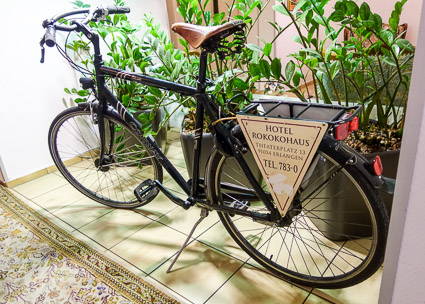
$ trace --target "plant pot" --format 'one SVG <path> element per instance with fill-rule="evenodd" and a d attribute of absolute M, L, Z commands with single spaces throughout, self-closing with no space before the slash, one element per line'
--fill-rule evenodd
<path fill-rule="evenodd" d="M 195 141 L 194 134 L 188 133 L 181 129 L 180 134 L 180 139 L 184 157 L 189 176 L 191 178 L 192 178 L 194 155 L 194 147 Z M 202 139 L 200 160 L 199 173 L 200 178 L 204 178 L 205 174 L 206 164 L 214 146 L 214 139 L 212 133 L 204 133 Z"/>
<path fill-rule="evenodd" d="M 163 126 L 161 130 L 159 130 L 160 125 L 165 116 L 165 110 L 161 107 L 160 106 L 157 112 L 157 113 L 151 123 L 152 125 L 152 129 L 154 132 L 158 132 L 158 134 L 154 136 L 155 140 L 160 148 L 164 151 L 165 151 L 167 139 L 167 127 Z M 142 110 L 135 113 L 134 112 L 134 117 L 137 119 L 138 116 L 143 113 L 150 113 L 153 111 L 150 109 L 145 109 L 147 110 Z"/>
<path fill-rule="evenodd" d="M 379 156 L 383 165 L 384 170 L 383 172 L 383 176 L 391 178 L 396 179 L 397 172 L 400 152 L 400 150 L 393 150 L 389 151 L 379 152 L 366 154 L 362 155 L 367 159 L 370 160 L 377 156 Z M 391 214 L 393 198 L 393 194 L 389 194 L 381 190 L 378 191 L 383 200 L 386 207 L 389 215 Z"/>
<path fill-rule="evenodd" d="M 320 231 L 328 238 L 335 241 L 344 241 L 340 236 L 349 235 L 361 238 L 370 234 L 369 229 L 353 229 L 351 225 L 344 225 L 344 222 L 355 222 L 361 224 L 359 227 L 366 227 L 370 224 L 364 215 L 367 211 L 363 205 L 353 205 L 346 201 L 342 201 L 337 198 L 331 198 L 328 203 L 321 205 L 325 210 L 329 210 L 323 216 L 334 223 L 332 226 L 323 224 L 319 221 L 314 221 Z M 384 168 L 384 176 L 395 179 L 396 178 L 399 155 L 399 150 L 390 151 L 366 154 L 362 155 L 369 161 L 379 154 Z M 332 197 L 332 194 L 337 192 L 344 187 L 345 180 L 336 180 L 334 183 L 325 189 L 323 195 L 326 197 Z M 383 200 L 389 214 L 391 213 L 393 195 L 378 189 L 379 194 Z M 320 109 L 319 111 L 306 111 L 304 115 L 313 115 L 305 118 L 320 119 L 327 120 L 326 115 L 332 114 L 332 112 L 328 113 Z M 289 116 L 289 110 L 284 104 L 272 110 L 273 115 Z M 263 107 L 266 111 L 272 108 L 274 104 L 264 104 Z M 293 115 L 297 114 L 301 110 L 295 107 Z M 350 217 L 343 215 L 351 213 Z M 355 196 L 352 201 L 355 201 Z M 346 212 L 348 210 L 351 212 Z"/>
<path fill-rule="evenodd" d="M 184 157 L 187 169 L 190 177 L 192 177 L 194 154 L 194 145 L 195 141 L 194 134 L 189 133 L 185 132 L 182 127 L 180 134 L 180 138 Z M 200 178 L 205 178 L 205 171 L 208 159 L 213 149 L 214 145 L 214 136 L 210 133 L 204 133 L 202 139 L 200 160 L 199 173 Z M 227 180 L 225 177 L 223 181 L 231 182 L 234 183 L 236 179 L 240 183 L 244 185 L 250 185 L 247 179 L 243 177 L 240 177 L 244 174 L 235 174 L 235 169 L 237 166 L 235 160 L 228 159 L 226 164 L 229 168 L 228 174 L 233 176 Z M 262 178 L 261 172 L 259 170 L 252 155 L 248 153 L 244 155 L 245 160 L 250 168 L 256 168 L 252 172 L 257 181 L 261 182 Z M 226 173 L 226 166 L 224 169 Z"/>
<path fill-rule="evenodd" d="M 334 223 L 331 228 L 329 225 L 325 225 L 318 221 L 314 221 L 318 229 L 329 239 L 335 241 L 344 241 L 345 239 L 344 235 L 361 238 L 372 234 L 368 227 L 370 225 L 370 221 L 363 215 L 367 215 L 367 211 L 363 205 L 355 205 L 345 201 L 341 201 L 336 198 L 331 198 L 328 203 L 321 205 L 325 209 L 329 209 L 327 210 L 325 217 Z M 370 160 L 379 155 L 383 164 L 385 177 L 396 178 L 399 155 L 399 150 L 389 151 L 366 154 L 362 155 L 367 159 Z M 331 193 L 335 193 L 339 189 L 343 188 L 346 181 L 337 179 L 333 184 L 325 189 L 322 195 L 331 197 Z M 380 190 L 377 191 L 383 200 L 389 214 L 390 216 L 392 205 L 393 195 Z M 360 225 L 354 229 L 352 225 L 345 225 L 344 222 L 358 223 Z M 352 197 L 353 201 L 355 201 L 356 197 Z M 327 190 L 330 194 L 325 194 Z M 360 195 L 354 193 L 351 195 Z"/>

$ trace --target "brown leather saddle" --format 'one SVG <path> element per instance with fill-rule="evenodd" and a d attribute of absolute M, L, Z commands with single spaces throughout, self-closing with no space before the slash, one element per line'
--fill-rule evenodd
<path fill-rule="evenodd" d="M 224 24 L 217 26 L 204 26 L 196 25 L 185 23 L 177 23 L 172 25 L 171 29 L 175 32 L 181 36 L 194 48 L 198 48 L 205 43 L 211 40 L 219 41 L 234 33 L 243 29 L 245 25 L 243 21 L 238 20 L 236 21 L 228 22 Z"/>

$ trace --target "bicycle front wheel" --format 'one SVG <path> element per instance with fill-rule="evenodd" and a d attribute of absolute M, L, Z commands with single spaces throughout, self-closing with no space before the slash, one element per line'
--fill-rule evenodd
<path fill-rule="evenodd" d="M 162 181 L 162 168 L 155 159 L 149 153 L 137 135 L 119 118 L 106 112 L 102 122 L 98 122 L 96 116 L 90 110 L 80 106 L 68 109 L 59 114 L 52 123 L 49 132 L 49 148 L 55 164 L 64 177 L 79 191 L 90 198 L 100 203 L 117 208 L 129 209 L 144 205 L 151 201 L 155 197 L 151 195 L 148 200 L 142 202 L 138 201 L 134 194 L 134 189 L 144 181 L 148 179 Z M 105 128 L 105 137 L 103 162 L 101 165 L 101 141 L 99 135 L 98 123 L 103 123 Z"/>
<path fill-rule="evenodd" d="M 382 264 L 384 255 L 388 222 L 388 216 L 382 201 L 377 193 L 361 172 L 352 165 L 346 164 L 347 160 L 333 145 L 321 145 L 285 217 L 275 222 L 256 221 L 249 217 L 218 212 L 220 218 L 232 238 L 258 263 L 276 275 L 295 283 L 322 288 L 343 288 L 359 283 L 372 275 Z M 233 157 L 224 156 L 216 150 L 212 155 L 208 166 L 209 170 L 206 181 L 208 198 L 213 203 L 264 214 L 270 213 L 262 202 L 255 196 L 247 200 L 247 190 L 252 189 L 242 170 Z M 257 171 L 257 165 L 252 161 L 250 165 L 251 172 Z M 259 179 L 260 184 L 268 194 L 266 183 Z"/>

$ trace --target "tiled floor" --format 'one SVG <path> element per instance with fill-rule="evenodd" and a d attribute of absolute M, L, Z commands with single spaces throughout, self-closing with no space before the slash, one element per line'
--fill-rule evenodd
<path fill-rule="evenodd" d="M 165 272 L 199 216 L 200 209 L 194 208 L 185 210 L 175 205 L 160 193 L 152 203 L 135 210 L 123 210 L 108 208 L 85 197 L 66 182 L 58 171 L 12 188 L 15 194 L 52 221 L 68 231 L 77 238 L 89 244 L 184 303 L 256 303 L 278 303 L 282 304 L 305 303 L 377 303 L 381 278 L 381 270 L 368 280 L 354 287 L 338 290 L 311 290 L 311 288 L 295 286 L 279 279 L 253 266 L 247 254 L 240 250 L 227 233 L 215 213 L 211 213 L 198 227 L 190 242 L 169 274 Z M 169 143 L 167 155 L 185 177 L 187 177 L 177 131 L 169 133 Z M 168 185 L 177 190 L 172 181 L 168 181 Z"/>

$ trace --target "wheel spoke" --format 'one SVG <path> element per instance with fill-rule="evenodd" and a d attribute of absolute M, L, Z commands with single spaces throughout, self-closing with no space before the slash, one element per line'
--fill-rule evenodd
<path fill-rule="evenodd" d="M 55 162 L 62 173 L 76 188 L 92 199 L 110 206 L 128 208 L 140 205 L 133 192 L 138 185 L 147 179 L 156 180 L 162 180 L 162 173 L 158 177 L 158 172 L 163 172 L 157 167 L 155 159 L 148 152 L 136 135 L 124 125 L 117 120 L 104 115 L 106 153 L 102 158 L 103 165 L 101 164 L 100 147 L 100 138 L 97 124 L 93 124 L 89 111 L 74 109 L 65 110 L 67 113 L 57 119 L 49 134 L 50 146 L 53 151 Z M 110 132 L 118 132 L 113 134 Z"/>
<path fill-rule="evenodd" d="M 303 180 L 292 205 L 283 219 L 279 219 L 274 222 L 264 222 L 242 215 L 220 214 L 223 223 L 237 243 L 257 262 L 279 276 L 287 277 L 302 284 L 332 288 L 351 285 L 362 271 L 367 271 L 369 276 L 380 266 L 378 262 L 368 267 L 382 242 L 382 236 L 378 234 L 376 215 L 372 210 L 374 202 L 369 201 L 369 197 L 378 197 L 370 186 L 365 188 L 365 179 L 352 176 L 354 169 L 348 165 L 342 165 L 321 151 L 307 178 Z M 216 151 L 212 163 L 215 171 L 209 181 L 214 185 L 212 193 L 214 202 L 228 206 L 239 206 L 247 211 L 266 215 L 271 213 L 259 199 L 246 179 L 238 179 L 243 171 L 233 160 L 227 164 L 227 158 Z M 339 158 L 338 152 L 329 147 L 324 147 Z M 267 186 L 259 182 L 269 196 Z M 245 199 L 246 193 L 252 193 L 251 199 Z"/>

